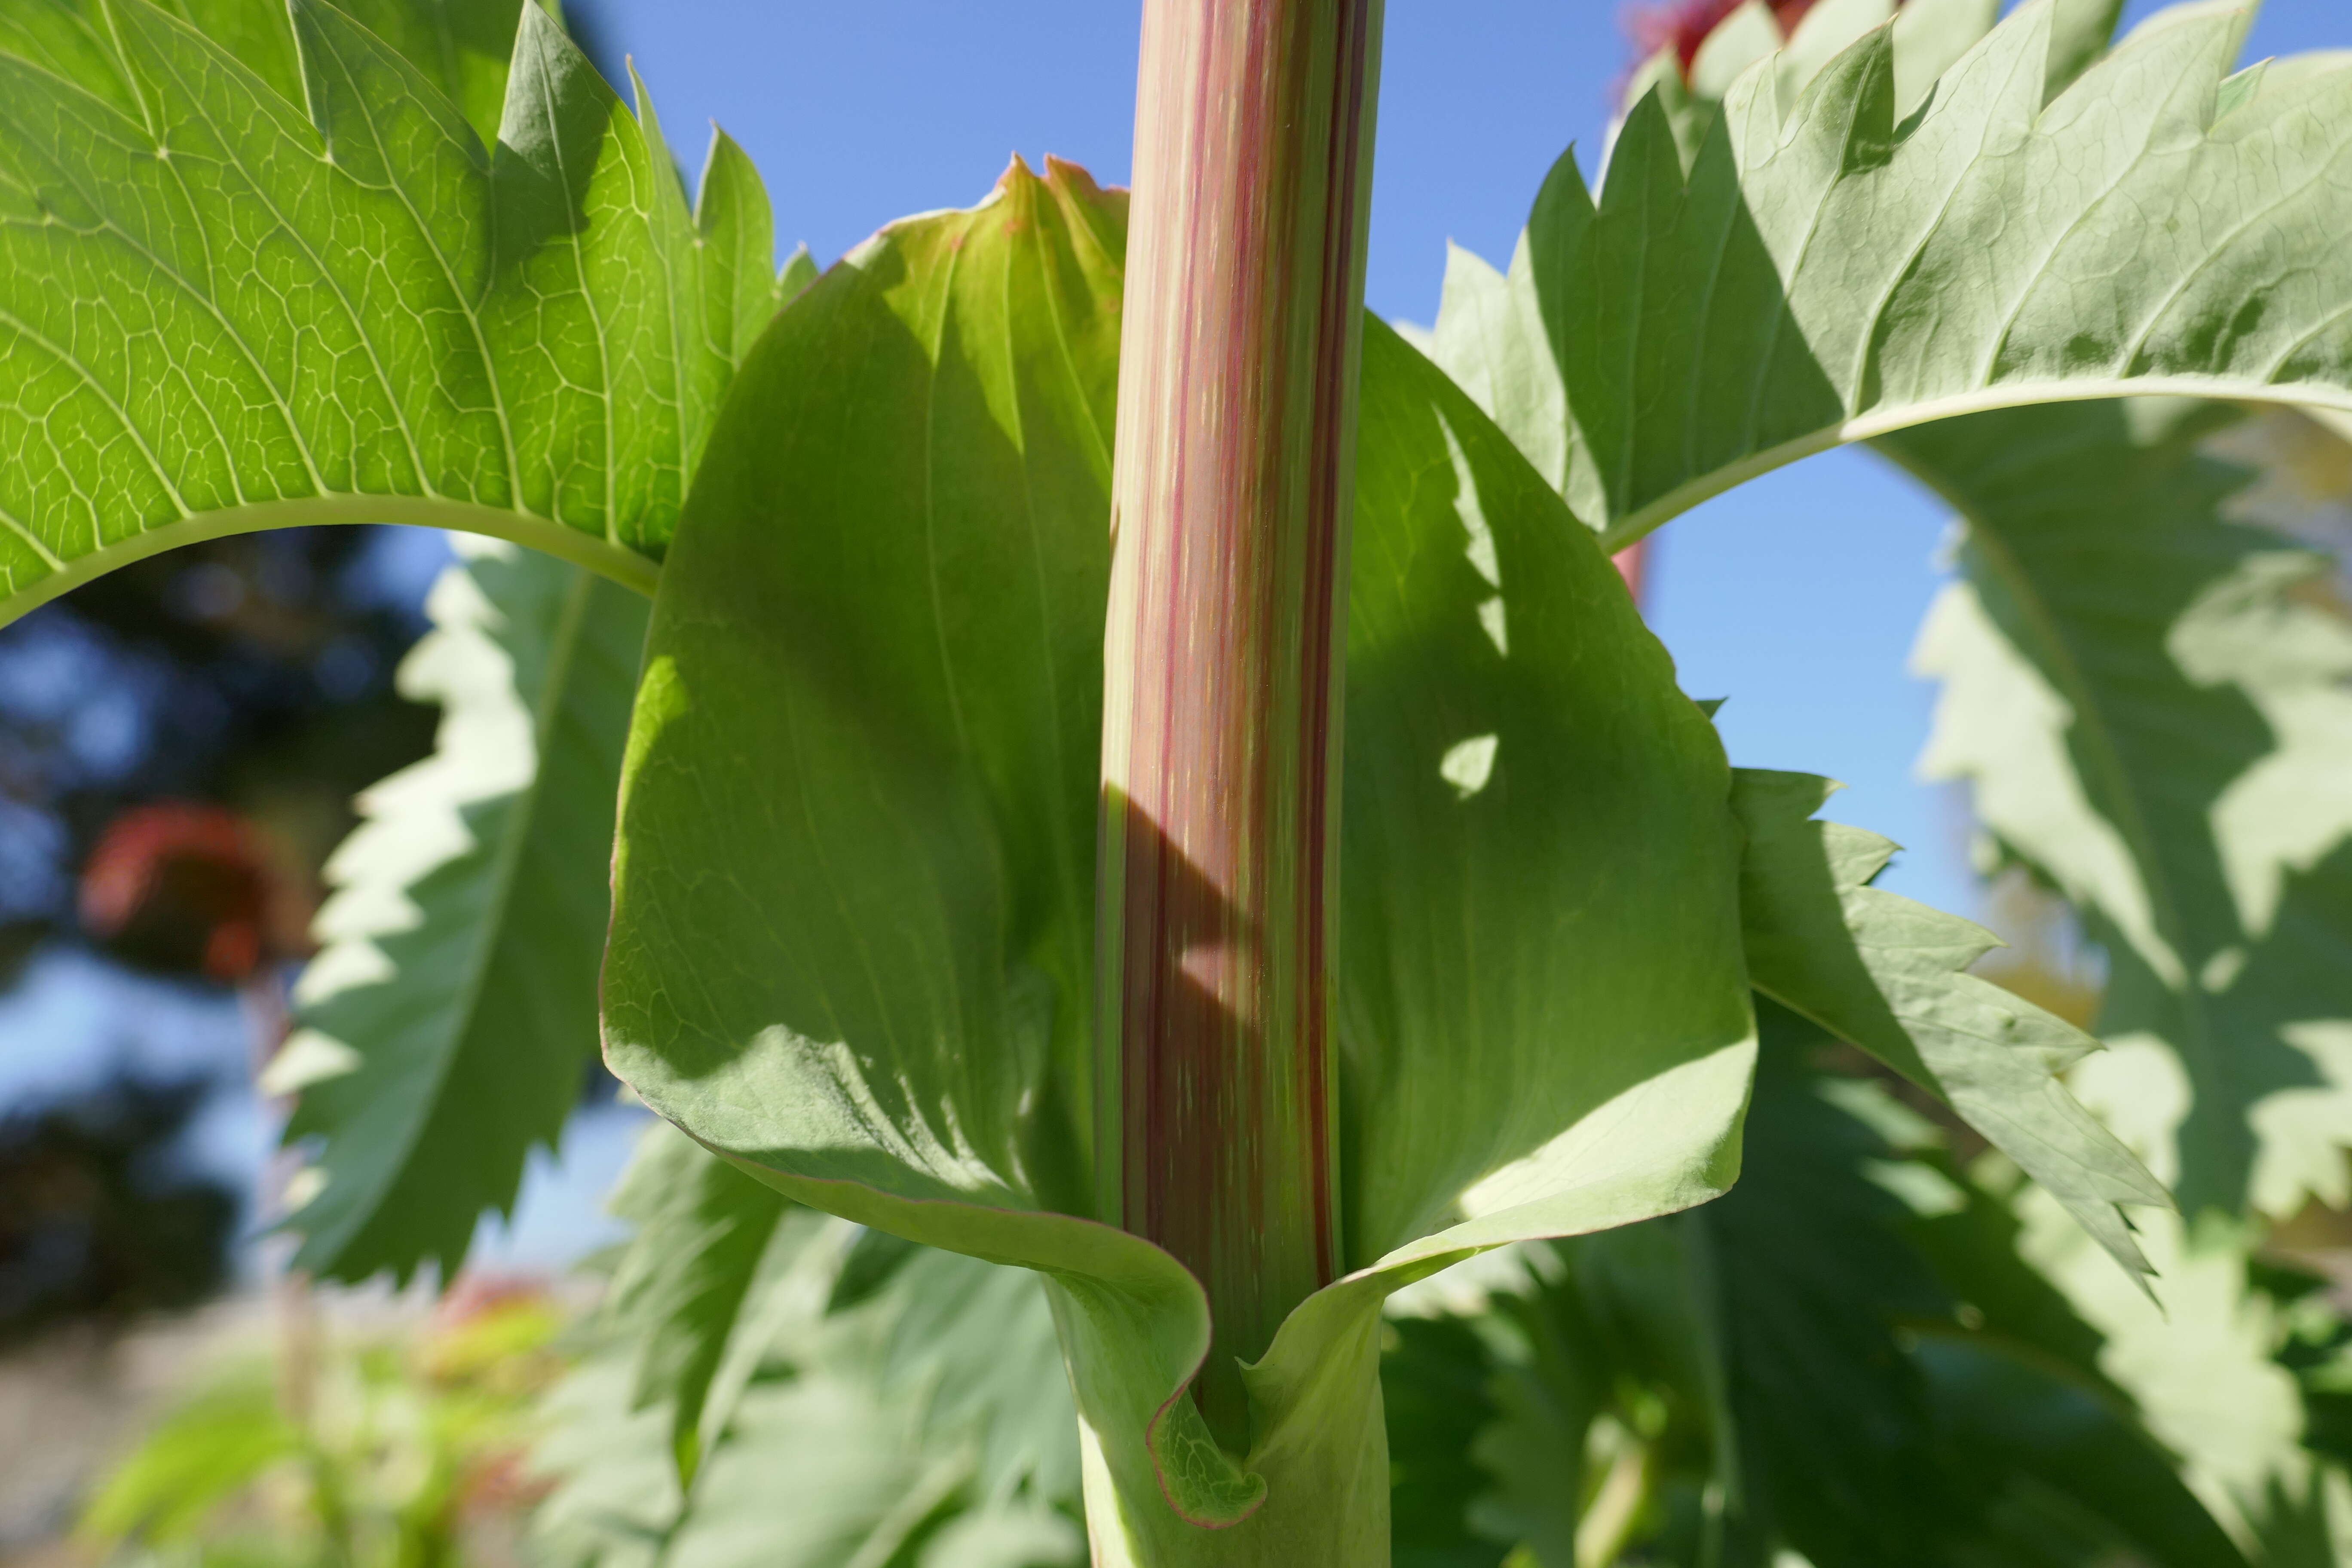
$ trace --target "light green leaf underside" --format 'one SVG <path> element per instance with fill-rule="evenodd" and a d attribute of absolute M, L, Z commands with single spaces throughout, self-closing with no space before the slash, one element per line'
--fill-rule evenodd
<path fill-rule="evenodd" d="M 1880 447 L 1954 504 L 1968 524 L 1958 553 L 1964 580 L 1944 590 L 1922 631 L 1917 663 L 1944 682 L 1925 769 L 1970 782 L 1978 816 L 2002 853 L 2064 893 L 2109 956 L 2103 1036 L 2161 1041 L 2185 1073 L 2190 1103 L 2177 1109 L 2178 1189 L 2184 1206 L 2291 1215 L 2306 1198 L 2346 1202 L 2346 1109 L 2352 1093 L 2352 626 L 2309 592 L 2331 569 L 2326 558 L 2278 534 L 2230 520 L 2252 474 L 2204 454 L 2200 440 L 2236 415 L 2207 405 L 2105 404 L 1955 421 L 1883 441 Z"/>
<path fill-rule="evenodd" d="M 536 1458 L 555 1488 L 533 1521 L 534 1555 L 561 1568 L 783 1568 L 898 1563 L 967 1568 L 1032 1568 L 1084 1562 L 1082 1535 L 1062 1510 L 1076 1503 L 1076 1426 L 1043 1289 L 1034 1276 L 950 1254 L 920 1251 L 852 1310 L 827 1312 L 854 1228 L 791 1205 L 659 1124 L 649 1130 L 618 1200 L 640 1226 L 621 1257 L 593 1350 L 550 1401 L 550 1436 Z M 668 1441 L 680 1418 L 669 1376 L 690 1364 L 717 1370 L 701 1418 L 709 1440 L 699 1470 L 682 1487 Z M 668 1352 L 695 1346 L 686 1363 Z"/>
<path fill-rule="evenodd" d="M 109 32 L 47 1 L 27 7 L 0 66 L 0 615 L 13 616 L 114 564 L 207 533 L 328 521 L 419 521 L 512 537 L 640 586 L 649 584 L 732 364 L 778 300 L 767 202 L 746 159 L 721 137 L 714 142 L 698 209 L 690 213 L 649 108 L 633 119 L 540 6 L 523 5 L 493 152 L 474 127 L 499 75 L 484 62 L 499 5 L 450 30 L 439 12 L 373 0 L 360 8 L 397 35 L 388 45 L 321 0 L 292 0 L 289 26 L 247 0 L 194 5 L 217 41 L 142 0 L 109 0 Z"/>
<path fill-rule="evenodd" d="M 835 268 L 782 314 L 737 384 L 658 593 L 623 797 L 615 925 L 605 973 L 607 1056 L 649 1101 L 715 1147 L 909 1197 L 1078 1210 L 1085 1195 L 1095 805 L 1108 542 L 1107 499 L 1125 199 L 1058 165 L 1045 181 L 1016 166 L 987 205 L 895 225 Z"/>
<path fill-rule="evenodd" d="M 1819 67 L 1798 47 L 1753 65 L 1730 86 L 1686 169 L 1675 136 L 1701 134 L 1664 89 L 1635 107 L 1614 143 L 1597 205 L 1568 156 L 1547 181 L 1507 277 L 1456 251 L 1436 334 L 1437 358 L 1492 413 L 1612 549 L 1749 476 L 1832 445 L 1978 409 L 2137 393 L 2189 393 L 2352 407 L 2352 255 L 2338 241 L 2352 209 L 2352 56 L 2309 57 L 2227 80 L 2246 13 L 2213 5 L 2178 7 L 2146 24 L 2044 106 L 2046 79 L 2065 74 L 2053 47 L 2053 0 L 2030 0 L 1922 89 L 1905 79 L 1904 50 L 1948 54 L 1957 26 L 1877 27 Z M 1905 87 L 1927 95 L 1916 113 L 1902 99 Z M 1958 17 L 1954 0 L 1922 0 Z"/>
<path fill-rule="evenodd" d="M 2000 941 L 1973 923 L 1869 886 L 1897 847 L 1874 833 L 1811 819 L 1835 786 L 1811 774 L 1737 771 L 1734 800 L 1748 834 L 1742 880 L 1743 936 L 1750 975 L 1759 990 L 1872 1055 L 1943 1100 L 2053 1194 L 2127 1270 L 2145 1275 L 2147 1268 L 2116 1205 L 2170 1205 L 2166 1191 L 2118 1139 L 2075 1102 L 2059 1074 L 2099 1046 L 2073 1025 L 1967 971 Z"/>
<path fill-rule="evenodd" d="M 1730 776 L 1712 725 L 1675 687 L 1672 666 L 1599 550 L 1588 547 L 1563 504 L 1472 402 L 1385 325 L 1367 327 L 1349 612 L 1338 1018 L 1346 1058 L 1343 1218 L 1358 1264 L 1418 1238 L 1458 1215 L 1496 1212 L 1549 1187 L 1547 1145 L 1611 1100 L 1752 1038 L 1747 984 L 1738 963 L 1737 829 L 1725 808 Z"/>
<path fill-rule="evenodd" d="M 1485 1246 L 1625 1221 L 1707 1198 L 1731 1180 L 1752 1042 L 1736 944 L 1736 847 L 1721 752 L 1595 546 L 1504 437 L 1432 366 L 1377 325 L 1370 329 L 1358 542 L 1364 614 L 1350 689 L 1367 784 L 1346 842 L 1414 883 L 1433 915 L 1359 908 L 1370 994 L 1347 1004 L 1349 1101 L 1366 1220 L 1353 1276 L 1297 1313 L 1249 1379 L 1260 1405 L 1255 1449 L 1239 1464 L 1213 1446 L 1183 1389 L 1207 1344 L 1200 1286 L 1158 1248 L 1090 1219 L 1088 1040 L 1108 464 L 1124 209 L 1059 165 L 1043 181 L 1016 167 L 989 204 L 886 229 L 782 313 L 731 395 L 662 581 L 627 762 L 604 991 L 606 1058 L 657 1110 L 793 1198 L 917 1240 L 1045 1271 L 1090 1433 L 1090 1486 L 1110 1488 L 1141 1561 L 1179 1562 L 1212 1550 L 1272 1560 L 1324 1526 L 1333 1489 L 1384 1498 L 1374 1379 L 1379 1304 L 1390 1288 Z M 1475 970 L 1470 994 L 1440 988 L 1431 932 L 1446 918 L 1524 952 Z M 1616 867 L 1624 897 L 1606 921 L 1561 906 L 1561 883 L 1529 864 Z M 1685 954 L 1664 996 L 1601 973 L 1637 951 Z M 1575 766 L 1570 736 L 1623 735 L 1607 766 Z M 1416 1135 L 1420 1117 L 1479 1136 L 1465 1152 Z M 1482 732 L 1491 740 L 1479 788 L 1451 755 Z M 1645 893 L 1635 867 L 1688 872 Z M 1181 1521 L 1189 1519 L 1248 1522 L 1212 1537 Z"/>
<path fill-rule="evenodd" d="M 289 1222 L 304 1237 L 300 1268 L 353 1281 L 387 1268 L 403 1279 L 426 1261 L 452 1279 L 485 1210 L 509 1211 L 531 1145 L 554 1145 L 597 1045 L 596 961 L 609 910 L 605 879 L 623 739 L 647 611 L 644 599 L 576 567 L 484 540 L 445 573 L 427 602 L 434 626 L 400 669 L 404 694 L 444 708 L 435 754 L 372 787 L 359 801 L 363 821 L 328 863 L 333 891 L 315 926 L 322 949 L 297 986 L 298 1029 L 270 1069 L 271 1088 L 301 1095 L 287 1138 L 318 1142 L 305 1183 L 323 1183 Z"/>

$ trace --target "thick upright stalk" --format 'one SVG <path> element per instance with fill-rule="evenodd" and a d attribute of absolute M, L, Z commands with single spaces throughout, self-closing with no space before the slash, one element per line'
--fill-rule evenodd
<path fill-rule="evenodd" d="M 1197 1388 L 1213 1429 L 1232 1447 L 1246 1445 L 1248 1411 L 1234 1361 L 1261 1355 L 1287 1311 L 1339 1271 L 1330 987 L 1344 608 L 1381 0 L 1146 0 L 1113 491 L 1116 542 L 1107 648 L 1099 1037 L 1105 1214 L 1171 1250 L 1207 1284 L 1217 1338 Z"/>

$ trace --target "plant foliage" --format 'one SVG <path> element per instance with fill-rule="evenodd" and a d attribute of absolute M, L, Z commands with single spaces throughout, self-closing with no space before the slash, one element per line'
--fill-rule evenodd
<path fill-rule="evenodd" d="M 648 586 L 733 365 L 781 300 L 767 200 L 746 158 L 717 139 L 691 213 L 648 105 L 633 118 L 541 6 L 522 4 L 493 152 L 466 116 L 491 97 L 487 7 L 457 37 L 397 4 L 394 37 L 439 65 L 432 75 L 324 0 L 219 5 L 223 27 L 211 37 L 143 0 L 107 0 L 103 14 L 33 6 L 15 27 L 53 46 L 27 58 L 0 52 L 0 569 L 11 616 L 121 562 L 213 533 L 305 522 L 404 521 L 503 535 Z"/>
<path fill-rule="evenodd" d="M 1491 1561 L 1509 1542 L 1545 1563 L 1990 1562 L 2289 1563 L 2326 1532 L 2330 1459 L 2221 1474 L 2155 1373 L 2128 1205 L 2161 1205 L 2172 1173 L 2199 1223 L 2342 1194 L 2347 634 L 2299 593 L 2319 563 L 2223 515 L 2238 479 L 2193 449 L 2231 398 L 2352 409 L 2352 264 L 2338 243 L 2352 56 L 2278 61 L 2232 75 L 2243 12 L 2176 5 L 2108 50 L 2109 3 L 1822 0 L 1790 37 L 1751 0 L 1679 61 L 1654 62 L 1594 187 L 1563 157 L 1506 274 L 1457 252 L 1426 347 L 1366 326 L 1349 598 L 1338 982 L 1345 1275 L 1302 1304 L 1252 1367 L 1249 1450 L 1221 1448 L 1185 1394 L 1210 1342 L 1200 1281 L 1095 1212 L 1094 922 L 1111 457 L 1127 209 L 1075 167 L 1013 168 L 982 205 L 893 223 L 821 277 L 772 271 L 765 195 L 722 136 L 690 210 L 643 92 L 629 114 L 540 7 L 208 0 L 193 24 L 141 0 L 54 1 L 0 16 L 0 541 L 13 613 L 135 555 L 211 532 L 330 520 L 429 521 L 537 545 L 569 565 L 480 552 L 443 586 L 409 686 L 447 705 L 439 754 L 382 788 L 343 858 L 289 1080 L 324 1184 L 297 1218 L 311 1265 L 352 1276 L 455 1260 L 575 1091 L 612 850 L 601 1027 L 607 1061 L 665 1118 L 619 1198 L 639 1235 L 615 1267 L 602 1349 L 568 1391 L 546 1542 L 566 1561 L 1017 1562 L 1069 1556 L 1080 1465 L 1102 1562 Z M 1749 474 L 1853 439 L 1873 439 L 1963 511 L 1962 573 L 1922 646 L 1948 683 L 1937 765 L 1970 778 L 2000 852 L 2066 894 L 2113 961 L 2103 1063 L 2089 1034 L 1968 973 L 1990 938 L 1870 886 L 1892 847 L 1812 817 L 1823 780 L 1733 771 L 1605 554 Z M 1861 1047 L 2000 1152 L 1965 1172 L 1872 1089 L 1814 1072 L 1815 1027 Z M 2159 1266 L 2219 1269 L 2204 1328 L 2252 1300 L 2307 1300 L 2167 1215 L 2147 1222 Z M 1387 1356 L 1397 1469 L 1380 1414 L 1386 1298 L 1497 1247 L 1482 1307 L 1398 1325 Z M 2289 1414 L 2326 1413 L 2324 1335 L 2245 1350 Z M 2117 1087 L 2147 1059 L 2178 1063 L 2181 1104 L 2133 1103 Z M 651 621 L 583 566 L 656 594 Z"/>

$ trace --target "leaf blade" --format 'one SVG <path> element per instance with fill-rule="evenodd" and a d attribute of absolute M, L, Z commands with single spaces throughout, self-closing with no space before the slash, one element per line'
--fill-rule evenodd
<path fill-rule="evenodd" d="M 1731 84 L 1686 174 L 1662 94 L 1635 106 L 1619 136 L 1597 201 L 1565 159 L 1539 195 L 1507 281 L 1465 275 L 1460 320 L 1440 313 L 1437 357 L 1466 385 L 1488 386 L 1496 416 L 1538 461 L 1567 447 L 1548 473 L 1612 549 L 1748 477 L 1833 445 L 1985 408 L 2150 392 L 2352 406 L 2352 272 L 2326 256 L 2336 171 L 2352 142 L 2305 128 L 2352 124 L 2352 72 L 2330 58 L 2216 98 L 2238 45 L 2242 17 L 2189 5 L 2137 31 L 2043 108 L 2060 58 L 2105 30 L 2084 7 L 2039 0 L 2011 15 L 1940 73 L 1921 113 L 1897 121 L 1897 76 L 1923 78 L 1947 47 L 1916 26 L 1876 29 L 1822 65 L 1787 51 Z M 1540 382 L 1487 368 L 1498 318 L 1532 342 Z"/>
<path fill-rule="evenodd" d="M 603 879 L 625 724 L 646 613 L 643 600 L 571 565 L 481 545 L 436 585 L 430 605 L 437 626 L 402 667 L 404 691 L 446 704 L 435 756 L 380 784 L 362 798 L 362 823 L 329 864 L 336 892 L 318 917 L 322 950 L 297 989 L 299 1029 L 271 1069 L 271 1087 L 301 1091 L 288 1141 L 320 1140 L 307 1183 L 324 1183 L 289 1222 L 303 1235 L 300 1267 L 353 1281 L 388 1268 L 403 1280 L 427 1260 L 452 1279 L 485 1210 L 510 1211 L 530 1147 L 555 1145 L 596 1044 L 595 962 L 609 904 Z"/>
<path fill-rule="evenodd" d="M 1808 819 L 1830 794 L 1827 781 L 1805 775 L 1738 769 L 1733 800 L 1748 831 L 1742 880 L 1743 941 L 1757 989 L 1871 1054 L 1946 1102 L 2057 1198 L 2128 1272 L 2142 1277 L 2148 1269 L 2116 1205 L 2126 1204 L 2169 1207 L 2169 1195 L 2124 1143 L 2074 1100 L 2058 1074 L 2099 1045 L 2070 1024 L 1966 972 L 1998 939 L 1969 922 L 1869 887 L 1895 847 L 1873 835 Z"/>
<path fill-rule="evenodd" d="M 1959 507 L 1969 530 L 1958 555 L 1965 582 L 1947 589 L 1923 628 L 1916 662 L 1945 683 L 1924 769 L 1973 783 L 1979 816 L 2003 853 L 2063 891 L 2111 961 L 2099 1031 L 2111 1038 L 2156 1037 L 2177 1058 L 2193 1090 L 2177 1135 L 2179 1186 L 2187 1210 L 2292 1214 L 2307 1190 L 2326 1198 L 2342 1192 L 2330 1107 L 2341 1104 L 2343 1067 L 2331 1043 L 2352 1023 L 2352 809 L 2344 801 L 2342 759 L 2352 755 L 2352 705 L 2341 687 L 2352 666 L 2352 631 L 2300 590 L 2327 568 L 2324 558 L 2229 516 L 2250 475 L 2200 450 L 2226 409 L 2088 405 L 2022 426 L 2006 415 L 1941 426 L 1885 444 L 1887 452 Z"/>
<path fill-rule="evenodd" d="M 486 63 L 500 6 L 469 16 L 464 27 L 396 27 L 431 72 L 320 0 L 300 0 L 272 21 L 299 77 L 283 92 L 203 34 L 142 0 L 122 0 L 112 36 L 124 93 L 115 102 L 30 61 L 0 54 L 0 443 L 16 457 L 0 486 L 0 612 L 10 616 L 173 539 L 343 518 L 422 521 L 520 538 L 629 582 L 649 584 L 739 335 L 709 331 L 690 220 L 666 167 L 655 181 L 645 135 L 538 5 L 512 7 L 518 77 Z M 472 124 L 499 86 L 523 145 L 487 153 Z M 611 425 L 613 401 L 644 393 L 647 416 Z M 551 158 L 580 175 L 576 189 L 550 177 Z M 402 6 L 375 5 L 375 20 L 415 19 Z M 222 12 L 232 42 L 247 24 Z"/>

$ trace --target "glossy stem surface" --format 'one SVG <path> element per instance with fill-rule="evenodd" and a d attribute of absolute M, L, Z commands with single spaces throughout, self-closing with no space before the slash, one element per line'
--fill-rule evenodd
<path fill-rule="evenodd" d="M 1116 540 L 1108 635 L 1099 964 L 1102 1212 L 1171 1250 L 1207 1285 L 1216 1337 L 1196 1389 L 1213 1430 L 1231 1447 L 1246 1447 L 1249 1416 L 1234 1359 L 1255 1360 L 1290 1309 L 1339 1271 L 1330 993 L 1344 616 L 1381 0 L 1146 0 L 1113 491 Z"/>

